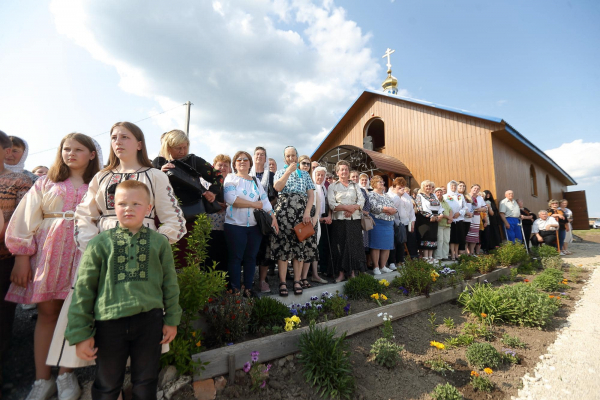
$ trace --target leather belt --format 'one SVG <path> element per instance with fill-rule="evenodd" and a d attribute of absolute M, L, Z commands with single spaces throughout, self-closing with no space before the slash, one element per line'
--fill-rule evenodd
<path fill-rule="evenodd" d="M 43 218 L 45 219 L 50 218 L 62 218 L 68 221 L 74 220 L 75 218 L 75 211 L 68 210 L 70 211 L 51 213 L 47 213 L 43 214 Z"/>

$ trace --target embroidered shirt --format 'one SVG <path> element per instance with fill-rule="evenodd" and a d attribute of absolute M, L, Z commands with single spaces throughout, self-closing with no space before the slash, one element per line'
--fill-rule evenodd
<path fill-rule="evenodd" d="M 226 224 L 250 227 L 256 225 L 256 220 L 254 216 L 254 208 L 247 208 L 233 207 L 233 204 L 237 198 L 254 202 L 261 200 L 263 205 L 263 211 L 272 212 L 272 207 L 262 186 L 259 182 L 258 186 L 254 179 L 248 180 L 233 174 L 229 174 L 225 180 L 224 187 L 224 195 L 227 206 L 225 221 Z"/>
<path fill-rule="evenodd" d="M 28 191 L 32 185 L 32 181 L 25 174 L 6 171 L 4 174 L 0 175 L 0 210 L 3 214 L 5 226 L 7 226 L 17 206 Z M 0 259 L 7 258 L 12 256 L 5 244 L 3 237 L 0 241 Z"/>
<path fill-rule="evenodd" d="M 440 203 L 433 193 L 429 194 L 423 193 L 418 193 L 416 200 L 418 209 L 421 215 L 429 219 L 432 215 L 437 215 L 441 208 Z"/>
<path fill-rule="evenodd" d="M 182 310 L 179 304 L 179 288 L 175 271 L 172 251 L 168 241 L 163 235 L 144 226 L 135 234 L 118 226 L 101 233 L 90 241 L 81 259 L 71 305 L 68 312 L 68 322 L 65 337 L 72 346 L 95 335 L 94 320 L 112 320 L 130 316 L 162 307 L 165 312 L 164 325 L 175 326 L 179 324 Z"/>
<path fill-rule="evenodd" d="M 371 207 L 370 212 L 374 218 L 387 221 L 393 221 L 395 217 L 394 215 L 390 215 L 383 212 L 383 207 L 389 207 L 396 208 L 391 198 L 384 194 L 380 194 L 375 191 L 373 191 L 368 194 L 368 196 Z"/>
<path fill-rule="evenodd" d="M 457 218 L 453 218 L 453 221 L 460 221 L 464 220 L 464 214 L 468 211 L 468 207 L 463 194 L 458 193 L 454 192 L 449 192 L 443 196 L 444 199 L 448 204 L 451 207 L 453 215 L 459 212 L 459 216 Z"/>
<path fill-rule="evenodd" d="M 284 187 L 280 193 L 287 194 L 291 194 L 296 193 L 308 196 L 307 190 L 314 190 L 315 188 L 314 184 L 308 172 L 304 171 L 296 170 L 289 177 Z M 279 169 L 275 174 L 274 178 L 274 182 L 278 181 L 285 173 L 285 169 Z M 296 171 L 300 171 L 301 175 L 299 177 Z"/>

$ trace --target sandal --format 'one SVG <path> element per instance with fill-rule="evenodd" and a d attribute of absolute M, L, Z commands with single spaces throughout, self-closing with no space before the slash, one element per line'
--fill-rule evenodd
<path fill-rule="evenodd" d="M 282 297 L 287 297 L 289 293 L 288 292 L 287 286 L 286 282 L 280 282 L 279 287 L 279 295 Z"/>
<path fill-rule="evenodd" d="M 301 282 L 302 281 L 294 281 L 294 288 L 293 286 L 294 294 L 297 295 L 301 295 L 303 292 L 303 288 Z M 300 286 L 299 288 L 295 286 L 297 285 L 296 284 Z"/>
<path fill-rule="evenodd" d="M 309 279 L 301 279 L 301 285 L 303 289 L 311 288 L 312 287 L 308 280 Z"/>
<path fill-rule="evenodd" d="M 250 298 L 255 297 L 253 293 L 250 289 L 244 289 L 243 293 L 243 297 Z"/>

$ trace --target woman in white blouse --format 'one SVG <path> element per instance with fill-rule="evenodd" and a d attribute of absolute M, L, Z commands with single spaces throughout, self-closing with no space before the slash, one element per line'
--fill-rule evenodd
<path fill-rule="evenodd" d="M 244 269 L 244 296 L 251 297 L 256 264 L 256 257 L 263 237 L 254 216 L 254 210 L 261 209 L 273 215 L 272 207 L 262 185 L 248 174 L 252 165 L 252 157 L 246 151 L 238 151 L 233 158 L 233 167 L 234 173 L 227 176 L 224 183 L 224 195 L 227 206 L 224 231 L 228 250 L 228 270 L 230 285 L 235 292 L 241 290 L 241 266 L 243 261 Z M 272 227 L 278 233 L 279 229 L 276 218 L 272 218 Z"/>
<path fill-rule="evenodd" d="M 459 245 L 465 246 L 466 236 L 466 232 L 464 220 L 465 216 L 469 211 L 464 195 L 458 192 L 458 181 L 452 180 L 447 185 L 447 191 L 443 197 L 453 211 L 450 235 L 450 246 L 451 260 L 456 260 L 459 253 Z"/>
<path fill-rule="evenodd" d="M 423 258 L 429 262 L 434 263 L 433 252 L 437 247 L 437 235 L 438 223 L 443 217 L 440 212 L 440 204 L 433 192 L 436 184 L 428 180 L 421 182 L 421 187 L 416 198 L 418 210 L 416 217 L 416 228 L 419 245 L 419 249 L 422 250 Z"/>

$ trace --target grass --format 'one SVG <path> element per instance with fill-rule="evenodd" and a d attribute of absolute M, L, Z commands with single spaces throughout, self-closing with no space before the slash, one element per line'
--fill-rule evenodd
<path fill-rule="evenodd" d="M 591 229 L 589 230 L 575 230 L 574 229 L 573 234 L 580 237 L 585 240 L 590 241 L 596 242 L 600 243 L 600 229 Z"/>

